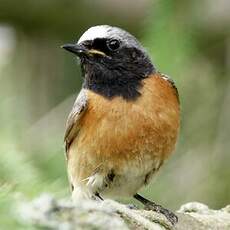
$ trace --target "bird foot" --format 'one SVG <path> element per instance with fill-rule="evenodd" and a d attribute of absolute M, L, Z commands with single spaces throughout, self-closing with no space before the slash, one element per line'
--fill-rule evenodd
<path fill-rule="evenodd" d="M 166 209 L 159 205 L 149 201 L 145 206 L 145 210 L 151 210 L 164 215 L 172 225 L 175 225 L 178 221 L 178 217 L 172 212 Z"/>
<path fill-rule="evenodd" d="M 98 192 L 96 192 L 92 197 L 93 200 L 99 201 L 103 201 L 104 200 Z"/>

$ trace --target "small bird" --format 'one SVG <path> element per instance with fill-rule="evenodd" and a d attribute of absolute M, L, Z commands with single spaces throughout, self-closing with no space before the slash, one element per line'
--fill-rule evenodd
<path fill-rule="evenodd" d="M 62 48 L 73 53 L 79 57 L 83 80 L 82 88 L 74 104 L 67 121 L 65 136 L 65 142 L 68 174 L 72 189 L 72 197 L 74 202 L 79 202 L 83 199 L 90 199 L 103 200 L 103 198 L 133 197 L 144 204 L 147 208 L 164 214 L 173 225 L 177 222 L 177 217 L 172 212 L 153 202 L 148 200 L 137 193 L 140 188 L 148 184 L 175 148 L 180 124 L 180 112 L 178 91 L 173 81 L 167 76 L 157 71 L 146 51 L 134 36 L 122 29 L 107 25 L 100 25 L 89 28 L 80 38 L 77 43 L 63 45 Z"/>

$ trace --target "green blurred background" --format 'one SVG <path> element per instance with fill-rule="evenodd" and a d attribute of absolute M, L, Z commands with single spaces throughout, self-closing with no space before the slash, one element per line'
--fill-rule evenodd
<path fill-rule="evenodd" d="M 44 192 L 52 192 L 58 197 L 65 197 L 70 195 L 66 172 L 63 142 L 63 137 L 67 115 L 81 86 L 80 70 L 74 57 L 61 49 L 59 45 L 77 40 L 88 27 L 99 24 L 107 24 L 119 26 L 129 31 L 139 38 L 149 52 L 156 67 L 162 72 L 171 76 L 175 81 L 180 94 L 182 115 L 180 136 L 175 153 L 164 166 L 153 183 L 142 191 L 145 196 L 173 210 L 178 209 L 184 202 L 195 201 L 204 202 L 212 208 L 220 208 L 230 203 L 230 81 L 230 0 L 187 0 L 144 0 L 140 1 L 126 0 L 87 0 L 83 1 L 65 0 L 27 0 L 20 2 L 13 0 L 0 0 L 0 139 L 0 229 L 25 229 L 23 225 L 18 222 L 14 211 L 15 202 L 25 197 L 30 199 Z"/>

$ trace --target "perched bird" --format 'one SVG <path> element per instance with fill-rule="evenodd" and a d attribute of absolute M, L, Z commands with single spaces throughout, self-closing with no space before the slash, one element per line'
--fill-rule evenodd
<path fill-rule="evenodd" d="M 83 199 L 94 199 L 113 198 L 125 196 L 136 198 L 150 209 L 163 213 L 173 224 L 177 222 L 177 217 L 171 212 L 157 204 L 146 199 L 137 193 L 140 188 L 147 185 L 174 149 L 178 134 L 180 119 L 180 114 L 178 93 L 174 83 L 169 77 L 157 71 L 145 50 L 135 37 L 121 28 L 105 25 L 90 27 L 80 38 L 77 43 L 64 45 L 61 47 L 79 56 L 83 79 L 82 88 L 68 117 L 65 138 L 67 164 L 69 179 L 72 186 L 72 197 L 75 202 L 79 202 Z"/>

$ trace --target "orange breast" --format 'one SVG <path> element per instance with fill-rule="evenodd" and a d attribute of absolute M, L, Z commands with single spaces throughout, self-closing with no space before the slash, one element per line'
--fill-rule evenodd
<path fill-rule="evenodd" d="M 169 82 L 157 76 L 153 76 L 144 80 L 141 95 L 136 101 L 126 101 L 120 97 L 109 100 L 91 91 L 87 91 L 88 101 L 88 108 L 80 123 L 80 131 L 77 138 L 75 139 L 70 148 L 69 157 L 70 164 L 77 170 L 76 174 L 80 178 L 84 178 L 92 174 L 92 171 L 104 164 L 103 168 L 116 168 L 121 171 L 125 161 L 126 162 L 135 160 L 140 161 L 147 155 L 151 158 L 158 159 L 162 161 L 173 151 L 177 138 L 179 126 L 179 103 L 175 91 L 172 87 Z M 86 170 L 76 169 L 78 166 Z"/>

